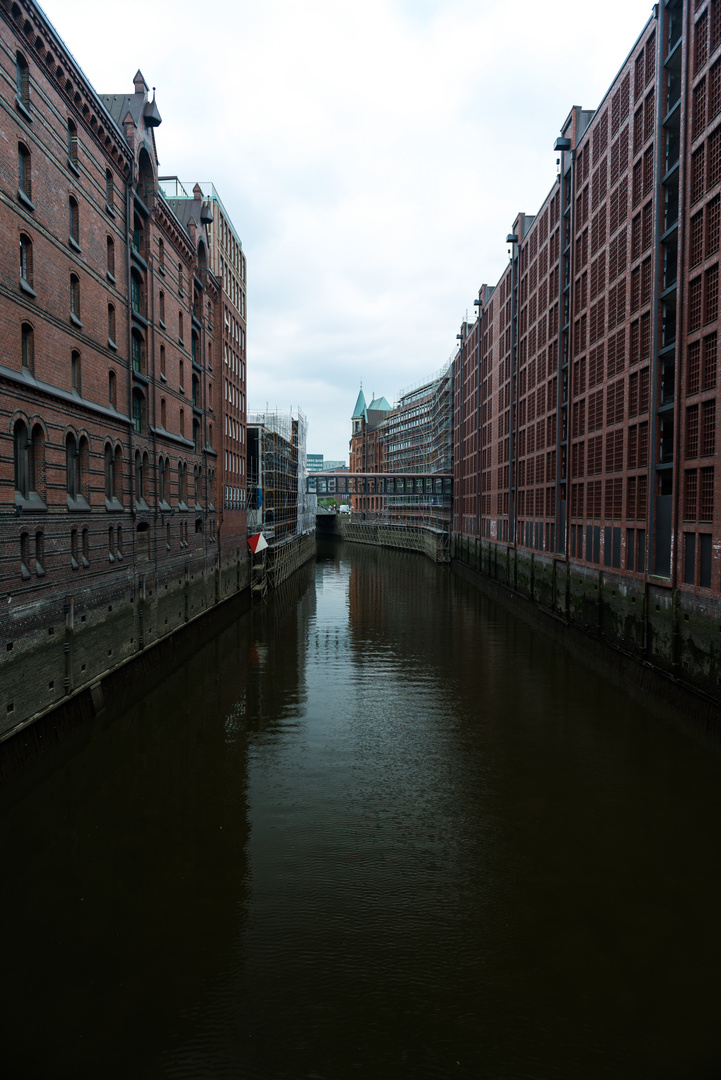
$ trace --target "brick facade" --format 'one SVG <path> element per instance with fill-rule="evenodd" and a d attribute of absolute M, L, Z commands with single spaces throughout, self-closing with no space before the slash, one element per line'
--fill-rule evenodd
<path fill-rule="evenodd" d="M 139 71 L 130 93 L 98 96 L 38 7 L 26 0 L 1 6 L 3 128 L 6 136 L 0 152 L 0 229 L 5 240 L 0 257 L 0 578 L 4 598 L 2 684 L 8 698 L 1 703 L 0 733 L 46 709 L 92 677 L 96 678 L 241 586 L 245 573 L 238 537 L 222 554 L 218 544 L 219 468 L 222 381 L 223 281 L 211 268 L 207 207 L 182 222 L 159 190 L 155 133 L 161 116 Z"/>
<path fill-rule="evenodd" d="M 455 484 L 454 532 L 566 558 L 582 567 L 605 567 L 621 576 L 671 585 L 705 597 L 721 590 L 717 414 L 717 355 L 721 173 L 721 0 L 673 0 L 657 7 L 596 111 L 573 108 L 560 131 L 557 180 L 536 216 L 519 215 L 508 238 L 509 262 L 497 285 L 479 290 L 477 322 L 463 328 L 455 365 Z"/>

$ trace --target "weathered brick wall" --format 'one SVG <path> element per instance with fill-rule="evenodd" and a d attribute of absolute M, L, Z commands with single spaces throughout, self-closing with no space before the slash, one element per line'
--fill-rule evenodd
<path fill-rule="evenodd" d="M 3 639 L 0 654 L 0 739 L 58 706 L 144 654 L 152 647 L 249 588 L 249 561 L 244 551 L 241 558 L 221 569 L 202 555 L 177 558 L 174 564 L 133 574 L 130 568 L 113 578 L 102 578 L 94 585 L 79 580 L 62 596 L 51 591 L 51 600 L 43 601 L 36 591 L 29 591 L 24 599 L 12 598 L 2 618 Z"/>

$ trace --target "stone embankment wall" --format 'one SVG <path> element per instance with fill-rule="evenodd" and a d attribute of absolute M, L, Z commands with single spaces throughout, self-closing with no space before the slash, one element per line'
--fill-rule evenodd
<path fill-rule="evenodd" d="M 62 596 L 43 597 L 33 593 L 21 602 L 16 598 L 7 603 L 2 620 L 4 647 L 0 652 L 0 741 L 82 694 L 90 694 L 98 710 L 104 701 L 103 681 L 122 668 L 131 666 L 140 656 L 249 587 L 249 562 L 245 554 L 220 566 L 200 552 L 161 569 L 149 566 L 145 573 L 131 567 L 110 579 L 97 580 L 84 588 L 79 581 Z"/>
<path fill-rule="evenodd" d="M 110 695 L 127 690 L 128 684 L 150 672 L 162 671 L 167 646 L 172 652 L 176 635 L 225 607 L 228 600 L 250 596 L 250 560 L 241 547 L 238 557 L 219 566 L 200 551 L 161 569 L 149 566 L 145 572 L 129 567 L 111 580 L 102 579 L 82 588 L 79 582 L 62 597 L 46 598 L 33 594 L 21 601 L 12 598 L 1 615 L 6 647 L 0 652 L 0 742 L 21 731 L 34 722 L 57 711 L 69 718 L 103 710 Z M 315 535 L 309 533 L 268 552 L 267 573 L 271 588 L 279 586 L 315 555 Z"/>
<path fill-rule="evenodd" d="M 340 517 L 339 522 L 341 536 L 345 541 L 404 550 L 421 552 L 437 563 L 446 563 L 450 560 L 448 534 L 431 528 L 349 521 Z"/>
<path fill-rule="evenodd" d="M 647 671 L 652 671 L 685 691 L 692 691 L 712 706 L 721 706 L 721 606 L 670 586 L 662 579 L 657 583 L 617 575 L 605 568 L 590 568 L 544 554 L 522 550 L 512 546 L 456 535 L 451 538 L 451 561 L 453 569 L 463 569 L 510 592 L 566 626 L 610 647 Z"/>

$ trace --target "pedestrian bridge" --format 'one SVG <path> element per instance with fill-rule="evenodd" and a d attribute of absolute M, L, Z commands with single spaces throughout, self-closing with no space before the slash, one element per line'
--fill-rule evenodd
<path fill-rule="evenodd" d="M 384 473 L 318 473 L 308 474 L 306 488 L 307 493 L 323 496 L 332 495 L 361 495 L 420 496 L 446 502 L 452 495 L 453 476 L 449 474 L 425 473 L 404 474 Z"/>

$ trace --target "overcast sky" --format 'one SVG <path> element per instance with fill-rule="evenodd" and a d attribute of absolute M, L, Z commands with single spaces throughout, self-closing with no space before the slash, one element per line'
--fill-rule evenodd
<path fill-rule="evenodd" d="M 215 0 L 207 4 L 173 0 L 124 0 L 121 9 L 92 0 L 43 0 L 46 13 L 98 93 L 132 92 L 132 77 L 140 67 L 149 86 L 155 86 L 163 122 L 156 135 L 162 173 L 214 183 L 242 239 L 248 267 L 248 400 L 250 409 L 300 407 L 309 419 L 308 451 L 347 460 L 351 416 L 361 379 L 366 397 L 385 395 L 392 404 L 400 391 L 439 370 L 453 354 L 455 336 L 482 283 L 495 284 L 508 257 L 504 240 L 518 211 L 535 214 L 555 179 L 554 141 L 572 105 L 596 108 L 653 10 L 649 0 L 608 0 L 600 7 L 575 0 L 362 0 Z"/>

